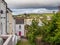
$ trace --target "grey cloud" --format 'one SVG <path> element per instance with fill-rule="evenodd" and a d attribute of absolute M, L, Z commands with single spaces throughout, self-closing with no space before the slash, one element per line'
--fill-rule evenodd
<path fill-rule="evenodd" d="M 9 4 L 7 5 L 11 8 L 34 8 L 47 7 L 47 8 L 50 7 L 55 7 L 59 6 L 60 2 L 60 0 L 4 0 Z"/>

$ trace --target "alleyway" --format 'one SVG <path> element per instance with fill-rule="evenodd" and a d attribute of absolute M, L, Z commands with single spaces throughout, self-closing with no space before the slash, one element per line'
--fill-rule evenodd
<path fill-rule="evenodd" d="M 27 39 L 21 39 L 21 41 L 18 41 L 17 45 L 31 45 Z"/>

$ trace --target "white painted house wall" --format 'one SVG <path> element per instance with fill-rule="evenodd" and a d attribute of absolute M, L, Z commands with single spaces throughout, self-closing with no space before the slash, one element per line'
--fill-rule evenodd
<path fill-rule="evenodd" d="M 9 35 L 11 30 L 9 29 L 11 29 L 10 26 L 10 19 L 9 19 L 12 12 L 11 12 L 9 8 L 7 8 L 7 32 Z"/>
<path fill-rule="evenodd" d="M 9 16 L 7 12 L 7 33 L 9 33 Z"/>
<path fill-rule="evenodd" d="M 1 20 L 0 22 L 0 35 L 1 33 Z M 0 11 L 1 9 L 1 0 L 0 1 Z M 0 21 L 1 19 L 1 12 L 0 14 Z"/>
<path fill-rule="evenodd" d="M 1 31 L 3 35 L 6 34 L 6 8 L 7 4 L 6 6 L 5 2 L 1 1 L 1 10 L 3 10 L 3 14 L 1 14 L 1 27 L 2 25 L 1 30 Z"/>
<path fill-rule="evenodd" d="M 7 25 L 8 29 L 7 27 L 7 32 L 8 34 L 9 26 L 9 17 L 7 12 Z M 9 11 L 8 8 L 7 11 Z"/>
<path fill-rule="evenodd" d="M 12 21 L 13 27 L 13 34 L 17 33 L 16 32 L 16 25 L 14 17 L 13 19 L 13 23 Z"/>
<path fill-rule="evenodd" d="M 21 36 L 24 36 L 24 24 L 16 24 L 16 31 L 17 35 L 19 35 L 19 31 L 21 31 Z M 21 26 L 21 29 L 19 29 L 19 26 Z"/>

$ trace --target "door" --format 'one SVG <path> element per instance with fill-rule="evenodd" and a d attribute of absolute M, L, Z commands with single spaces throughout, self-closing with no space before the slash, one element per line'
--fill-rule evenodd
<path fill-rule="evenodd" d="M 21 36 L 21 31 L 19 31 L 19 36 Z"/>

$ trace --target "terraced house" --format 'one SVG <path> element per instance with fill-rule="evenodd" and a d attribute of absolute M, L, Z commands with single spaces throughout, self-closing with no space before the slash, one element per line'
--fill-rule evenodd
<path fill-rule="evenodd" d="M 12 15 L 12 11 L 8 8 L 7 3 L 6 4 L 5 0 L 0 0 L 0 44 L 3 45 L 16 45 L 17 41 L 15 34 L 15 21 Z"/>
<path fill-rule="evenodd" d="M 7 20 L 7 4 L 4 0 L 0 0 L 0 18 L 1 22 L 0 20 L 1 28 L 0 27 L 1 31 L 0 30 L 1 34 L 5 35 L 3 34 L 7 34 L 7 22 L 6 24 Z"/>
<path fill-rule="evenodd" d="M 13 30 L 12 25 L 13 19 L 12 21 L 13 16 L 12 18 L 12 12 L 8 7 L 7 9 L 7 32 L 8 34 L 12 34 Z"/>

